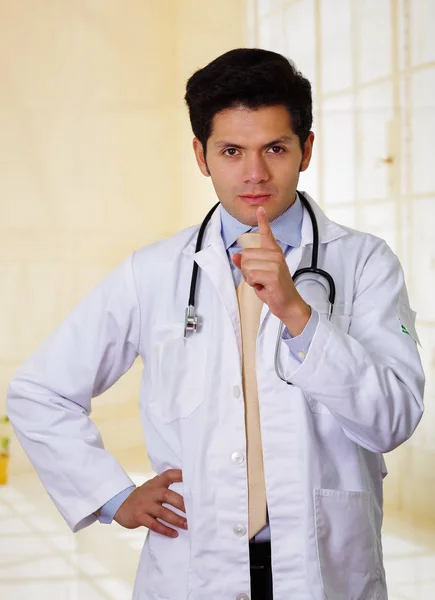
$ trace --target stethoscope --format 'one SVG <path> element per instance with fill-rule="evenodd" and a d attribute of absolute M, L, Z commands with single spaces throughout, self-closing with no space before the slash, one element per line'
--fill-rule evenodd
<path fill-rule="evenodd" d="M 329 291 L 329 303 L 328 318 L 330 321 L 333 311 L 336 291 L 334 281 L 331 275 L 318 267 L 319 237 L 317 220 L 310 204 L 303 194 L 298 192 L 299 197 L 302 203 L 308 212 L 311 221 L 313 233 L 313 243 L 311 264 L 310 267 L 301 268 L 295 272 L 292 278 L 295 283 L 298 277 L 305 274 L 315 274 L 327 280 Z M 198 317 L 195 311 L 195 299 L 198 269 L 198 264 L 194 262 L 191 280 L 188 304 L 185 315 L 185 321 L 184 336 L 186 339 L 188 332 L 197 332 L 198 326 Z M 283 381 L 290 385 L 292 383 L 286 379 L 281 372 L 279 361 L 279 357 L 282 334 L 284 327 L 284 323 L 280 322 L 277 338 L 274 357 L 274 365 L 277 376 Z M 213 206 L 204 219 L 199 230 L 196 244 L 195 253 L 201 250 L 204 236 L 206 228 L 214 212 L 220 203 L 219 202 Z"/>

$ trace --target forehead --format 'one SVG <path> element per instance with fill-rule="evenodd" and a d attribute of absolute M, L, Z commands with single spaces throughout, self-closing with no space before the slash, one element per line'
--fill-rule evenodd
<path fill-rule="evenodd" d="M 235 107 L 218 112 L 214 117 L 212 125 L 211 137 L 214 142 L 224 138 L 229 140 L 236 141 L 236 137 L 254 141 L 264 142 L 265 139 L 276 139 L 286 135 L 295 135 L 292 126 L 290 113 L 286 107 L 282 105 L 263 107 L 256 109 L 251 109 L 244 107 Z"/>

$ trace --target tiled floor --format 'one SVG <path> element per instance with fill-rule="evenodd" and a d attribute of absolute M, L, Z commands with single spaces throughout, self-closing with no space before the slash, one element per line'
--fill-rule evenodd
<path fill-rule="evenodd" d="M 75 535 L 71 533 L 52 505 L 34 474 L 12 478 L 8 486 L 0 487 L 0 598 L 10 600 L 37 600 L 41 599 L 72 600 L 131 600 L 131 592 L 140 550 L 145 536 L 145 530 L 124 530 L 116 524 L 105 526 L 96 524 Z M 435 528 L 413 524 L 400 517 L 387 514 L 384 528 L 384 552 L 391 600 L 435 600 Z M 142 482 L 147 475 L 132 473 L 133 479 Z"/>

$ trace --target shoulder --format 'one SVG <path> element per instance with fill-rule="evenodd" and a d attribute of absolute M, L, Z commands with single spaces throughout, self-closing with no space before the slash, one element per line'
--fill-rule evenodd
<path fill-rule="evenodd" d="M 346 250 L 351 252 L 351 254 L 356 254 L 361 259 L 368 259 L 372 257 L 384 257 L 397 260 L 397 257 L 387 242 L 382 238 L 373 234 L 352 228 L 339 224 L 337 224 L 345 234 L 337 240 Z"/>
<path fill-rule="evenodd" d="M 149 268 L 157 269 L 166 264 L 179 261 L 185 250 L 194 245 L 199 228 L 199 224 L 180 231 L 171 236 L 140 248 L 133 253 L 133 265 L 135 270 L 151 269 Z M 195 251 L 193 247 L 192 254 Z"/>
<path fill-rule="evenodd" d="M 373 234 L 342 225 L 337 224 L 344 235 L 330 242 L 330 248 L 327 254 L 335 267 L 339 277 L 343 273 L 353 281 L 354 292 L 362 285 L 372 286 L 375 282 L 390 280 L 403 280 L 403 270 L 398 257 L 388 243 L 382 238 Z"/>

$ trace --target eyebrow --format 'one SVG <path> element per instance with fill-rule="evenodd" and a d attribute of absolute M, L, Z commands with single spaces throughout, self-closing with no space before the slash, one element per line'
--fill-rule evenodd
<path fill-rule="evenodd" d="M 262 149 L 273 146 L 278 144 L 287 143 L 293 140 L 295 138 L 292 136 L 288 136 L 286 135 L 271 141 L 263 145 Z M 245 149 L 241 145 L 233 143 L 226 141 L 220 141 L 215 143 L 215 146 L 219 148 L 228 147 L 239 149 Z"/>

